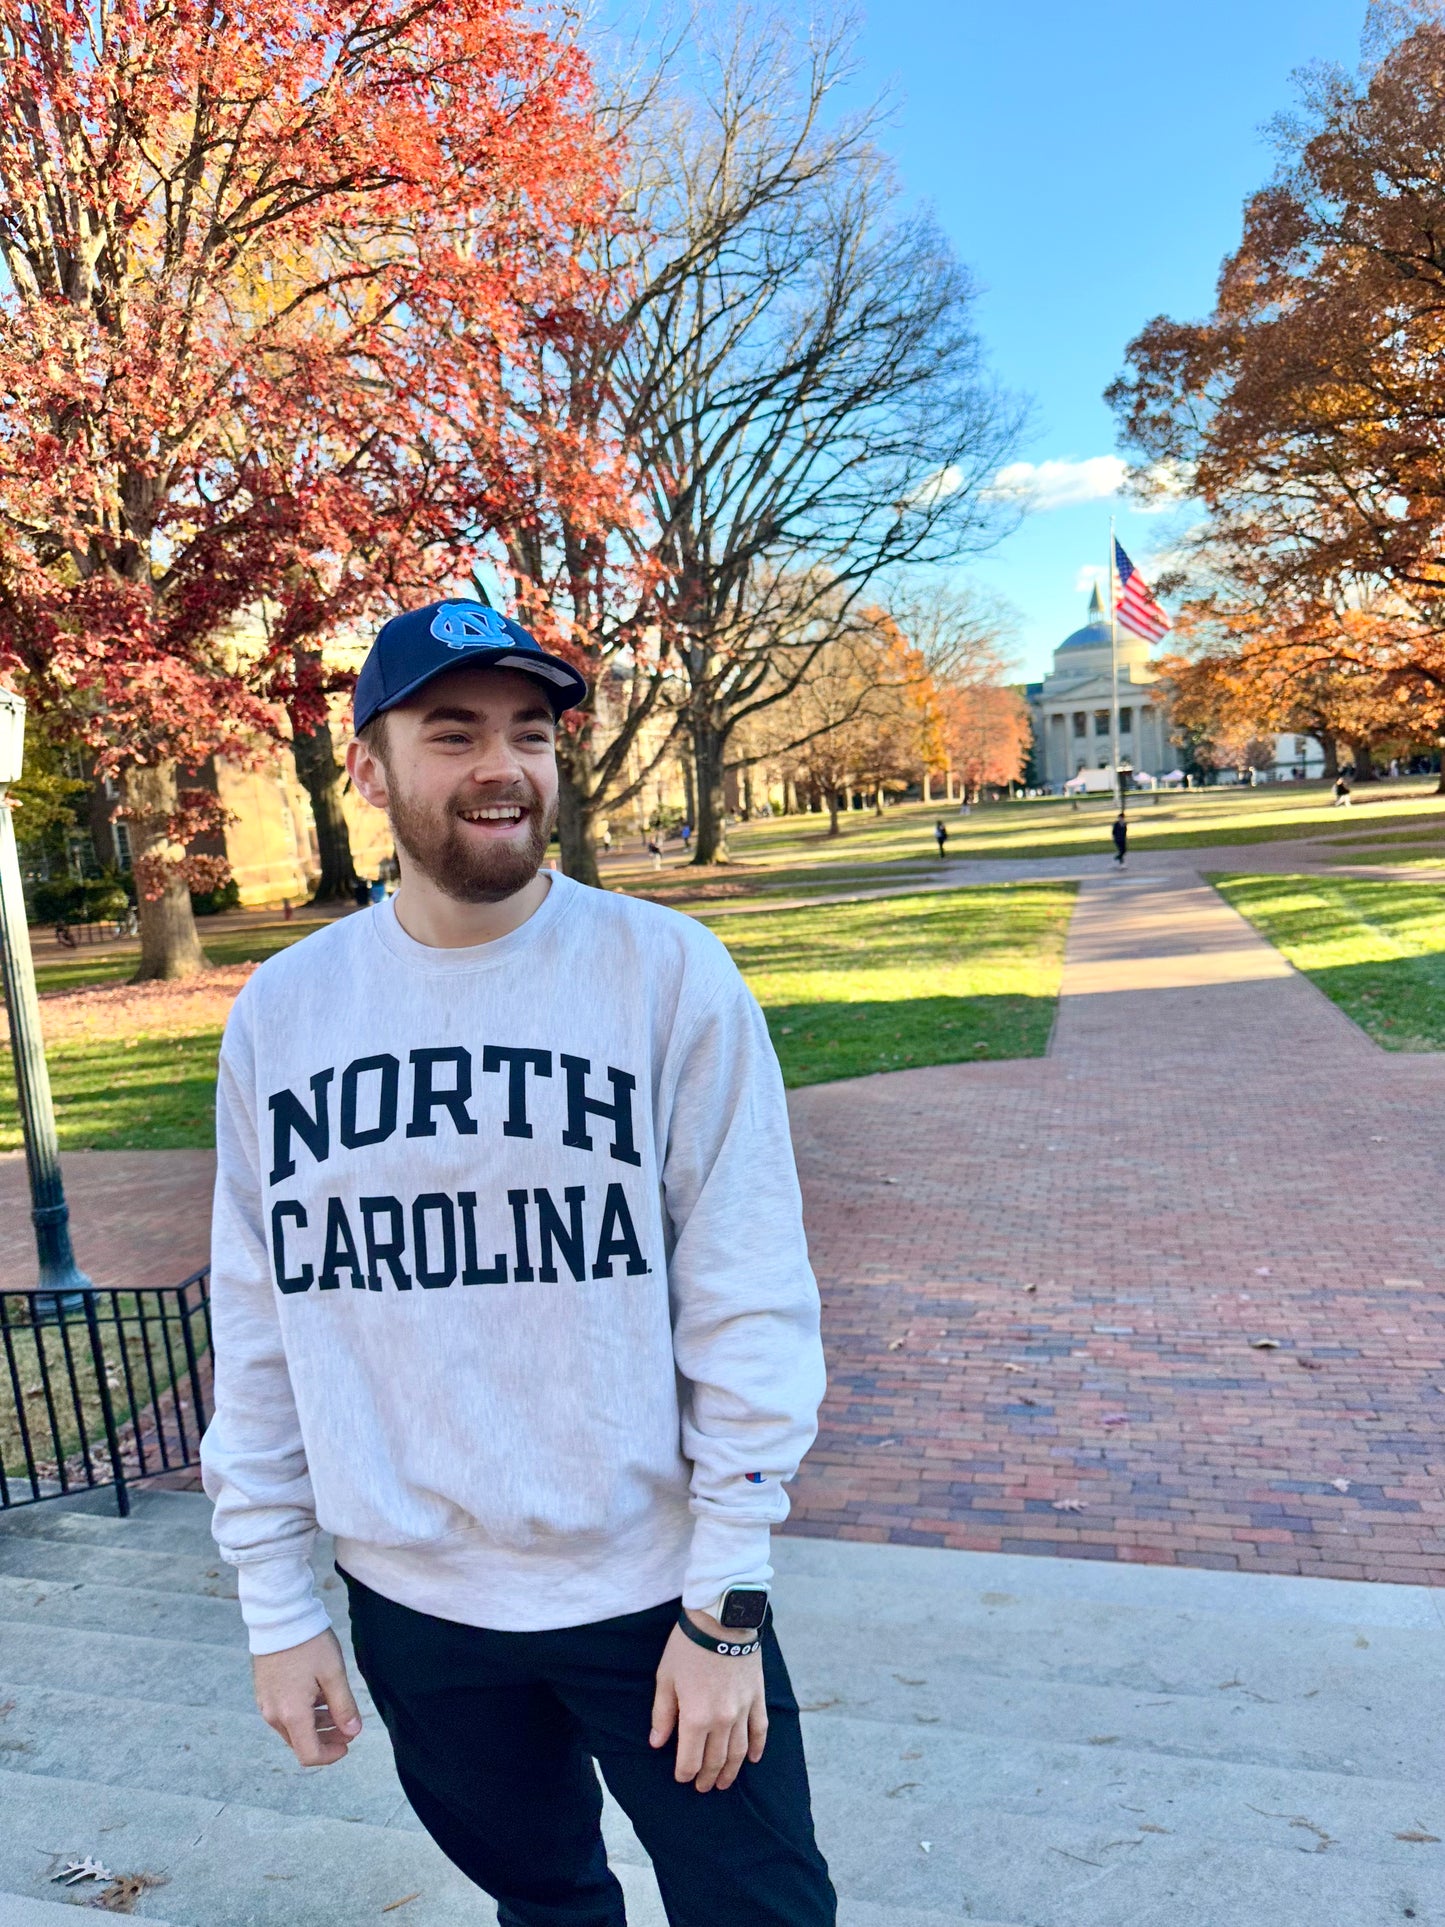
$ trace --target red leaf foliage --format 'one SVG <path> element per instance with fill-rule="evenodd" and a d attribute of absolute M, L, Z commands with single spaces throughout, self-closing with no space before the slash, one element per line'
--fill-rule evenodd
<path fill-rule="evenodd" d="M 64 0 L 0 0 L 0 607 L 0 662 L 41 706 L 62 708 L 107 771 L 235 754 L 321 716 L 332 682 L 308 645 L 339 624 L 465 576 L 489 527 L 518 513 L 511 395 L 544 319 L 575 308 L 584 286 L 572 238 L 608 212 L 608 156 L 593 127 L 583 57 L 512 0 Z M 206 826 L 184 805 L 169 828 L 181 844 Z"/>

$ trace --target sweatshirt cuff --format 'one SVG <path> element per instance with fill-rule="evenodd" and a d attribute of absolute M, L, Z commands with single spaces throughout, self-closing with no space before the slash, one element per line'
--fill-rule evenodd
<path fill-rule="evenodd" d="M 773 1576 L 770 1560 L 771 1527 L 767 1521 L 731 1518 L 717 1513 L 696 1514 L 682 1594 L 683 1605 L 694 1610 L 709 1610 L 729 1585 L 769 1586 Z"/>
<path fill-rule="evenodd" d="M 237 1584 L 242 1613 L 248 1632 L 250 1653 L 255 1656 L 272 1654 L 302 1643 L 331 1627 L 329 1615 L 316 1593 L 311 1563 L 307 1556 L 284 1555 L 243 1562 L 237 1566 Z"/>

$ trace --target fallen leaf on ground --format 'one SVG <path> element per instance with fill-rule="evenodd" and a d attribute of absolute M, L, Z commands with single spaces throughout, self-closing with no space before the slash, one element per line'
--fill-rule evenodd
<path fill-rule="evenodd" d="M 925 1853 L 931 1853 L 932 1842 L 927 1841 L 920 1841 L 919 1844 L 921 1850 Z"/>
<path fill-rule="evenodd" d="M 1287 1820 L 1289 1827 L 1309 1831 L 1317 1836 L 1318 1842 L 1314 1852 L 1323 1852 L 1332 1844 L 1337 1844 L 1336 1838 L 1303 1815 L 1292 1815 L 1258 1808 L 1251 1803 L 1245 1802 L 1249 1808 L 1262 1816 Z"/>
<path fill-rule="evenodd" d="M 1422 1830 L 1410 1830 L 1395 1833 L 1394 1838 L 1403 1842 L 1440 1844 L 1440 1838 Z"/>
<path fill-rule="evenodd" d="M 900 1350 L 904 1345 L 906 1341 L 902 1338 L 896 1338 L 888 1342 L 887 1348 L 890 1352 Z"/>
<path fill-rule="evenodd" d="M 1027 1370 L 1024 1366 L 1011 1362 L 1005 1362 L 1002 1367 L 1006 1372 L 1020 1374 Z"/>
<path fill-rule="evenodd" d="M 1032 1293 L 1037 1291 L 1038 1287 L 1036 1283 L 1027 1283 L 1021 1288 L 1026 1292 Z"/>
<path fill-rule="evenodd" d="M 1100 1421 L 1104 1426 L 1113 1426 L 1130 1422 L 1127 1413 L 1111 1413 L 1103 1415 Z"/>
<path fill-rule="evenodd" d="M 1248 1341 L 1252 1349 L 1280 1349 L 1279 1341 L 1268 1337 L 1263 1337 Z"/>
<path fill-rule="evenodd" d="M 111 1880 L 114 1876 L 97 1860 L 88 1855 L 82 1860 L 72 1860 L 49 1877 L 54 1881 L 72 1885 L 88 1880 Z"/>
<path fill-rule="evenodd" d="M 1109 1734 L 1089 1736 L 1086 1744 L 1095 1745 L 1107 1745 L 1117 1743 L 1121 1736 Z"/>
<path fill-rule="evenodd" d="M 386 1905 L 380 1910 L 384 1913 L 392 1911 L 405 1905 L 420 1896 L 421 1890 L 417 1891 L 402 1897 Z"/>
<path fill-rule="evenodd" d="M 1150 1823 L 1140 1823 L 1139 1832 L 1158 1834 L 1163 1835 L 1168 1834 L 1170 1830 L 1158 1825 Z"/>
<path fill-rule="evenodd" d="M 1323 1366 L 1321 1362 L 1301 1356 L 1296 1356 L 1296 1364 L 1303 1369 L 1314 1371 L 1322 1370 Z"/>
<path fill-rule="evenodd" d="M 916 1782 L 905 1782 L 887 1791 L 886 1797 L 899 1797 L 904 1792 L 915 1789 L 923 1783 Z"/>
<path fill-rule="evenodd" d="M 168 1876 L 148 1873 L 118 1875 L 109 1886 L 87 1903 L 90 1908 L 122 1914 L 133 1914 L 137 1903 L 148 1890 L 168 1884 Z"/>
<path fill-rule="evenodd" d="M 1337 1478 L 1329 1481 L 1333 1488 L 1342 1493 L 1348 1492 L 1351 1487 L 1351 1481 L 1346 1478 Z"/>
<path fill-rule="evenodd" d="M 890 1437 L 875 1442 L 875 1449 L 881 1449 L 885 1447 L 896 1445 L 901 1441 L 896 1437 Z"/>
<path fill-rule="evenodd" d="M 1066 1498 L 1052 1502 L 1052 1509 L 1062 1512 L 1079 1512 L 1086 1509 L 1086 1502 L 1076 1498 Z"/>

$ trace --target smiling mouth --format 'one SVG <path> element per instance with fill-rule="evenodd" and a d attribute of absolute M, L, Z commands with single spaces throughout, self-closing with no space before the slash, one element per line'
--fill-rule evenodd
<path fill-rule="evenodd" d="M 515 825 L 521 821 L 525 813 L 525 806 L 518 804 L 506 804 L 459 811 L 462 820 L 474 823 L 493 823 L 505 825 Z"/>

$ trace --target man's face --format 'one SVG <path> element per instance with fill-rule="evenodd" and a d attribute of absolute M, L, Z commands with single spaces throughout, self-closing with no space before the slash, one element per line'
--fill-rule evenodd
<path fill-rule="evenodd" d="M 411 701 L 387 712 L 381 755 L 359 742 L 352 745 L 347 764 L 362 795 L 387 811 L 397 843 L 408 859 L 442 891 L 461 902 L 496 903 L 520 891 L 537 873 L 555 822 L 557 809 L 556 724 L 548 700 L 535 680 L 514 671 L 465 665 L 432 680 Z"/>

